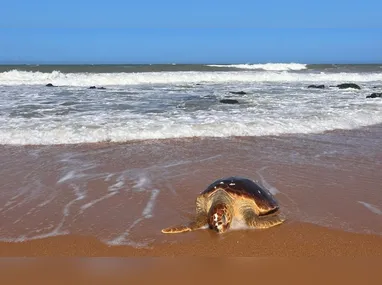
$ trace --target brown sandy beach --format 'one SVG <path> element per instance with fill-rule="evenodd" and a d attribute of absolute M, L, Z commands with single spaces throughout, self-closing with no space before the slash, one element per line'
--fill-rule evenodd
<path fill-rule="evenodd" d="M 91 237 L 67 236 L 49 238 L 20 243 L 0 243 L 2 256 L 13 256 L 12 260 L 0 258 L 0 279 L 8 284 L 91 284 L 195 284 L 195 282 L 227 284 L 238 282 L 259 282 L 272 284 L 282 282 L 298 284 L 361 284 L 378 284 L 382 279 L 380 267 L 382 259 L 382 240 L 381 236 L 351 233 L 300 223 L 291 224 L 261 232 L 229 233 L 222 239 L 205 232 L 191 233 L 193 241 L 176 244 L 161 244 L 149 249 L 139 249 L 127 246 L 108 246 Z M 45 258 L 59 256 L 73 257 L 69 259 Z M 40 258 L 30 259 L 16 259 L 24 256 Z M 85 256 L 94 258 L 74 258 Z M 219 257 L 218 259 L 202 257 Z"/>
<path fill-rule="evenodd" d="M 144 256 L 295 257 L 331 257 L 335 256 L 358 257 L 382 256 L 382 184 L 380 139 L 382 135 L 382 126 L 378 125 L 358 130 L 329 132 L 321 134 L 261 137 L 211 138 L 149 141 L 120 144 L 70 145 L 54 146 L 0 146 L 1 174 L 0 201 L 1 229 L 0 257 L 29 256 Z M 219 236 L 206 230 L 178 235 L 164 235 L 159 230 L 170 225 L 189 222 L 193 214 L 195 196 L 216 178 L 239 175 L 257 179 L 273 191 L 288 219 L 287 223 L 271 229 L 255 231 L 235 231 Z"/>

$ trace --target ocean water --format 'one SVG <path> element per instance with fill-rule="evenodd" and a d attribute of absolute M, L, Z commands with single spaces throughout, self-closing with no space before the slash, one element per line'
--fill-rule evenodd
<path fill-rule="evenodd" d="M 38 145 L 87 143 L 108 141 L 119 142 L 134 140 L 197 137 L 262 136 L 295 133 L 315 133 L 339 129 L 352 129 L 382 123 L 382 99 L 365 99 L 368 94 L 382 90 L 382 65 L 318 65 L 269 63 L 264 64 L 212 65 L 119 65 L 37 66 L 0 66 L 0 144 L 23 145 Z M 340 90 L 335 85 L 349 82 L 358 84 L 362 90 L 350 89 Z M 326 89 L 308 89 L 309 84 L 326 84 Z M 224 104 L 219 101 L 226 98 L 238 100 L 239 104 Z M 106 89 L 88 89 L 91 85 Z M 50 82 L 57 87 L 45 87 Z M 243 95 L 229 93 L 243 91 Z"/>
<path fill-rule="evenodd" d="M 2 219 L 0 241 L 21 241 L 68 234 L 94 236 L 108 244 L 121 244 L 139 247 L 161 242 L 173 242 L 172 237 L 164 236 L 159 230 L 173 224 L 188 222 L 195 212 L 194 198 L 217 178 L 238 175 L 258 180 L 275 195 L 288 219 L 349 231 L 381 235 L 381 176 L 377 171 L 381 166 L 380 144 L 382 116 L 382 100 L 364 98 L 374 92 L 382 92 L 382 65 L 318 65 L 269 63 L 264 64 L 212 65 L 91 65 L 0 66 L 0 150 L 1 171 L 0 212 Z M 336 85 L 349 82 L 358 84 L 362 90 L 351 89 L 341 90 Z M 213 137 L 208 139 L 152 140 L 151 139 Z M 220 99 L 236 99 L 240 104 L 222 104 Z M 309 89 L 310 84 L 324 84 L 326 89 Z M 130 143 L 84 145 L 106 141 Z M 196 236 L 186 235 L 175 239 L 192 238 Z M 351 129 L 355 131 L 321 132 Z M 105 89 L 89 89 L 90 85 Z M 57 87 L 45 87 L 49 82 Z M 281 135 L 269 139 L 266 135 Z M 24 148 L 18 145 L 37 145 Z M 241 91 L 246 94 L 232 94 Z"/>

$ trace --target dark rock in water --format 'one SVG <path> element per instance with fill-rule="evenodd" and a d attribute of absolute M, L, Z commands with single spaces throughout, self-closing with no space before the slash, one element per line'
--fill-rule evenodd
<path fill-rule="evenodd" d="M 325 88 L 325 85 L 309 85 L 308 88 L 323 89 Z"/>
<path fill-rule="evenodd" d="M 382 93 L 373 93 L 370 95 L 366 96 L 366 98 L 382 98 Z"/>
<path fill-rule="evenodd" d="M 248 94 L 246 92 L 242 91 L 230 91 L 229 93 L 237 95 L 243 95 Z"/>
<path fill-rule="evenodd" d="M 345 84 L 340 84 L 336 86 L 340 89 L 354 88 L 352 89 L 361 89 L 361 87 L 356 84 L 352 83 L 343 83 Z"/>
<path fill-rule="evenodd" d="M 102 90 L 107 89 L 105 87 L 101 87 L 91 86 L 87 89 L 98 89 Z"/>
<path fill-rule="evenodd" d="M 239 104 L 239 101 L 238 101 L 234 99 L 222 99 L 221 98 L 220 103 L 229 104 Z"/>
<path fill-rule="evenodd" d="M 56 87 L 51 83 L 49 83 L 44 86 L 48 87 Z"/>

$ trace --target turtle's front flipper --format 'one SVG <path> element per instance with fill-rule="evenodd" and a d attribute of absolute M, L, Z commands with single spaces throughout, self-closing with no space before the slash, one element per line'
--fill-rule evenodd
<path fill-rule="evenodd" d="M 178 233 L 187 232 L 192 230 L 189 226 L 181 225 L 179 226 L 170 227 L 163 229 L 162 228 L 162 233 L 167 233 L 165 234 L 172 233 Z"/>
<path fill-rule="evenodd" d="M 191 222 L 188 226 L 184 225 L 176 226 L 163 229 L 162 228 L 162 233 L 180 233 L 192 231 L 196 230 L 201 228 L 207 224 L 207 215 L 204 213 L 199 213 L 196 218 L 194 222 Z"/>
<path fill-rule="evenodd" d="M 163 229 L 162 228 L 162 233 L 180 233 L 192 231 L 199 229 L 205 226 L 208 222 L 207 212 L 205 210 L 205 200 L 203 196 L 198 196 L 196 200 L 196 216 L 195 220 L 188 225 L 183 225 L 171 227 Z"/>
<path fill-rule="evenodd" d="M 243 216 L 247 225 L 254 228 L 260 229 L 264 229 L 272 227 L 280 224 L 284 222 L 285 218 L 283 217 L 278 213 L 271 214 L 262 216 L 258 216 L 252 209 L 246 209 L 244 210 L 243 211 Z"/>

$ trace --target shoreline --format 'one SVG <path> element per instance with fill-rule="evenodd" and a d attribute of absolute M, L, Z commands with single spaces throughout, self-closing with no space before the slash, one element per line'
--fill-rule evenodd
<path fill-rule="evenodd" d="M 177 257 L 262 257 L 277 258 L 312 257 L 382 257 L 382 236 L 347 232 L 341 230 L 331 229 L 311 224 L 295 222 L 291 221 L 271 229 L 259 231 L 234 231 L 219 235 L 206 230 L 200 230 L 196 232 L 182 235 L 193 235 L 193 240 L 152 244 L 147 248 L 137 248 L 121 245 L 110 246 L 103 243 L 94 237 L 69 235 L 59 236 L 32 240 L 24 242 L 0 242 L 0 257 Z"/>

